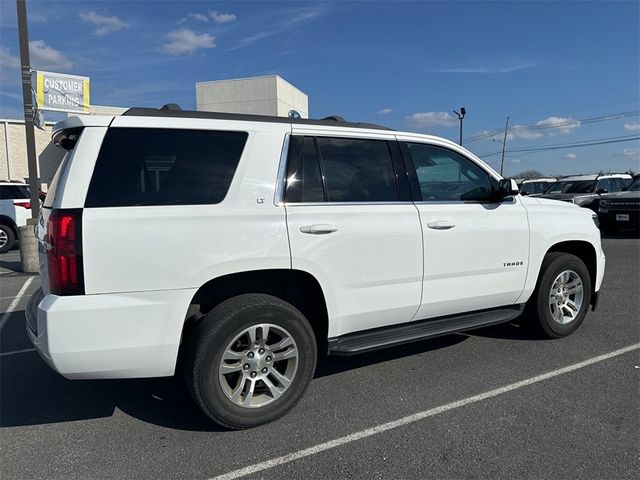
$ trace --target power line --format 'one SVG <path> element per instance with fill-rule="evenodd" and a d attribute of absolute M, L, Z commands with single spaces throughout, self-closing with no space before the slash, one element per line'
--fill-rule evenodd
<path fill-rule="evenodd" d="M 568 144 L 559 144 L 547 145 L 536 147 L 507 150 L 506 153 L 511 153 L 530 152 L 561 149 L 570 148 L 578 148 L 588 146 L 625 142 L 637 140 L 640 140 L 640 136 L 631 135 L 627 136 L 612 137 Z M 502 151 L 493 152 L 484 154 L 477 154 L 481 158 L 497 155 L 502 153 Z"/>
<path fill-rule="evenodd" d="M 553 128 L 572 127 L 580 125 L 596 123 L 640 115 L 640 111 L 636 110 L 637 111 L 631 111 L 615 113 L 601 116 L 581 119 L 569 119 L 563 122 L 555 123 L 540 123 L 525 125 L 515 125 L 511 127 L 511 131 L 522 129 L 538 130 L 541 129 Z M 464 140 L 465 145 L 466 144 L 476 141 L 493 137 L 498 134 L 502 133 L 504 129 L 494 130 L 496 131 L 487 132 L 470 137 Z"/>
<path fill-rule="evenodd" d="M 548 115 L 568 112 L 572 112 L 580 110 L 586 110 L 594 108 L 621 104 L 633 102 L 637 105 L 639 105 L 640 97 L 636 96 L 631 98 L 612 102 L 567 108 L 558 110 L 539 112 L 535 112 L 521 113 L 510 116 L 513 118 L 520 118 L 541 115 Z M 504 121 L 501 119 L 497 119 L 490 122 L 484 123 L 477 127 L 479 129 Z"/>

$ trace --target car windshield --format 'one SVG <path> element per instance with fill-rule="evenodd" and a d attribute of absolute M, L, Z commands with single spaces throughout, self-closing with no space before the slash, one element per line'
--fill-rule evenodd
<path fill-rule="evenodd" d="M 629 191 L 640 191 L 640 177 L 638 178 L 636 178 L 627 189 Z"/>
<path fill-rule="evenodd" d="M 551 186 L 547 192 L 548 193 L 591 193 L 593 190 L 594 180 L 585 180 L 581 181 L 559 181 Z"/>

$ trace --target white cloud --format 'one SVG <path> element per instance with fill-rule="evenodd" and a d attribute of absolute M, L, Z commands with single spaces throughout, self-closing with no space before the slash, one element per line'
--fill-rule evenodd
<path fill-rule="evenodd" d="M 406 120 L 410 127 L 414 129 L 421 130 L 427 128 L 427 127 L 442 126 L 448 127 L 456 125 L 458 122 L 457 118 L 447 112 L 418 112 L 406 117 Z"/>
<path fill-rule="evenodd" d="M 65 57 L 63 53 L 49 46 L 42 40 L 29 41 L 30 55 L 30 60 L 31 66 L 35 69 L 45 70 L 50 69 L 54 70 L 61 69 L 70 69 L 73 67 L 73 63 Z"/>
<path fill-rule="evenodd" d="M 531 68 L 539 65 L 538 63 L 530 62 L 524 62 L 520 63 L 509 63 L 500 65 L 496 64 L 467 66 L 463 67 L 450 67 L 430 69 L 426 70 L 427 72 L 442 73 L 478 74 L 498 74 L 509 73 Z"/>
<path fill-rule="evenodd" d="M 553 130 L 549 130 L 548 134 L 552 137 L 555 133 L 564 134 L 569 134 L 574 132 L 577 128 L 581 126 L 581 121 L 575 119 L 551 116 L 546 119 L 538 121 L 536 124 L 537 127 L 542 128 L 548 128 Z"/>
<path fill-rule="evenodd" d="M 99 14 L 94 11 L 90 11 L 85 13 L 81 13 L 78 15 L 80 19 L 97 27 L 93 33 L 99 36 L 114 32 L 128 27 L 130 26 L 116 16 L 107 16 Z"/>
<path fill-rule="evenodd" d="M 270 22 L 270 27 L 241 39 L 236 45 L 227 49 L 227 51 L 231 51 L 246 47 L 263 39 L 274 35 L 281 34 L 293 28 L 312 21 L 325 15 L 329 12 L 328 8 L 323 5 L 314 5 L 316 6 L 296 8 L 281 12 L 277 12 L 277 16 L 273 17 L 277 19 L 275 22 Z"/>
<path fill-rule="evenodd" d="M 509 127 L 507 134 L 507 140 L 534 140 L 544 136 L 542 133 L 535 131 L 526 126 L 522 125 L 514 125 L 511 127 Z M 495 136 L 499 138 L 499 135 Z"/>
<path fill-rule="evenodd" d="M 640 156 L 640 149 L 636 148 L 626 148 L 622 150 L 621 154 L 624 156 L 628 156 L 633 157 Z"/>
<path fill-rule="evenodd" d="M 393 109 L 389 108 L 383 108 L 377 112 L 377 114 L 382 115 L 387 115 L 393 113 Z"/>
<path fill-rule="evenodd" d="M 215 37 L 207 33 L 199 34 L 195 33 L 193 30 L 182 28 L 183 29 L 173 30 L 166 35 L 168 41 L 160 47 L 162 51 L 171 55 L 190 54 L 194 53 L 198 49 L 215 48 Z"/>
<path fill-rule="evenodd" d="M 199 13 L 188 13 L 186 17 L 182 19 L 179 23 L 183 23 L 189 19 L 193 19 L 202 22 L 207 23 L 209 22 L 209 18 L 207 15 Z"/>
<path fill-rule="evenodd" d="M 575 160 L 577 157 L 578 156 L 574 153 L 567 153 L 569 154 L 565 154 L 562 158 L 569 160 Z"/>
<path fill-rule="evenodd" d="M 186 17 L 183 18 L 177 23 L 182 24 L 190 20 L 195 20 L 200 22 L 207 23 L 211 21 L 217 24 L 224 24 L 234 22 L 237 18 L 235 14 L 229 13 L 225 13 L 217 11 L 209 11 L 206 13 L 188 13 Z"/>
<path fill-rule="evenodd" d="M 507 134 L 507 141 L 514 140 L 534 140 L 543 137 L 544 135 L 538 131 L 532 129 L 528 126 L 524 125 L 513 125 L 509 127 Z M 502 143 L 504 138 L 504 131 L 495 130 L 497 131 L 481 130 L 473 137 L 481 137 L 482 140 L 491 141 Z"/>
<path fill-rule="evenodd" d="M 636 122 L 634 123 L 625 123 L 624 126 L 625 130 L 632 131 L 640 130 L 640 122 Z"/>
<path fill-rule="evenodd" d="M 0 46 L 0 67 L 8 69 L 16 69 L 20 67 L 20 60 L 18 56 L 12 55 L 10 49 L 4 46 Z"/>
<path fill-rule="evenodd" d="M 236 15 L 231 13 L 224 13 L 217 11 L 208 11 L 208 15 L 215 23 L 219 24 L 223 24 L 232 22 L 236 20 Z"/>

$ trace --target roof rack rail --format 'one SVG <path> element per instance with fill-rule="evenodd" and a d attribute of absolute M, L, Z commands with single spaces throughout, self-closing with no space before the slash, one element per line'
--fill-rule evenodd
<path fill-rule="evenodd" d="M 338 116 L 332 116 L 321 119 L 308 119 L 261 115 L 218 112 L 211 112 L 183 110 L 176 104 L 166 104 L 161 109 L 151 108 L 142 108 L 138 107 L 130 108 L 121 114 L 125 116 L 167 117 L 188 118 L 194 118 L 228 120 L 281 123 L 309 125 L 338 126 L 393 131 L 394 129 L 376 124 L 359 122 L 349 122 Z"/>
<path fill-rule="evenodd" d="M 178 104 L 174 103 L 169 103 L 167 104 L 166 104 L 161 107 L 161 110 L 166 110 L 181 111 L 182 109 Z"/>
<path fill-rule="evenodd" d="M 339 122 L 345 122 L 345 120 L 343 117 L 335 115 L 331 115 L 333 116 L 328 116 L 323 118 L 322 120 L 327 120 Z"/>

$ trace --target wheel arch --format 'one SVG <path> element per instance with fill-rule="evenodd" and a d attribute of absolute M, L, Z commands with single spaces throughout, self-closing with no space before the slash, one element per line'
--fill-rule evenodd
<path fill-rule="evenodd" d="M 559 242 L 551 246 L 546 253 L 557 252 L 561 252 L 571 254 L 581 259 L 585 264 L 589 272 L 593 293 L 596 285 L 597 273 L 597 262 L 596 249 L 590 242 L 582 240 L 572 240 Z"/>
<path fill-rule="evenodd" d="M 222 302 L 237 295 L 251 293 L 259 293 L 271 295 L 281 299 L 293 305 L 309 320 L 315 334 L 319 351 L 326 350 L 326 346 L 328 331 L 328 315 L 325 295 L 319 282 L 314 276 L 305 271 L 292 269 L 266 269 L 233 273 L 214 278 L 203 284 L 195 293 L 190 303 L 182 333 L 183 341 L 200 318 Z"/>

